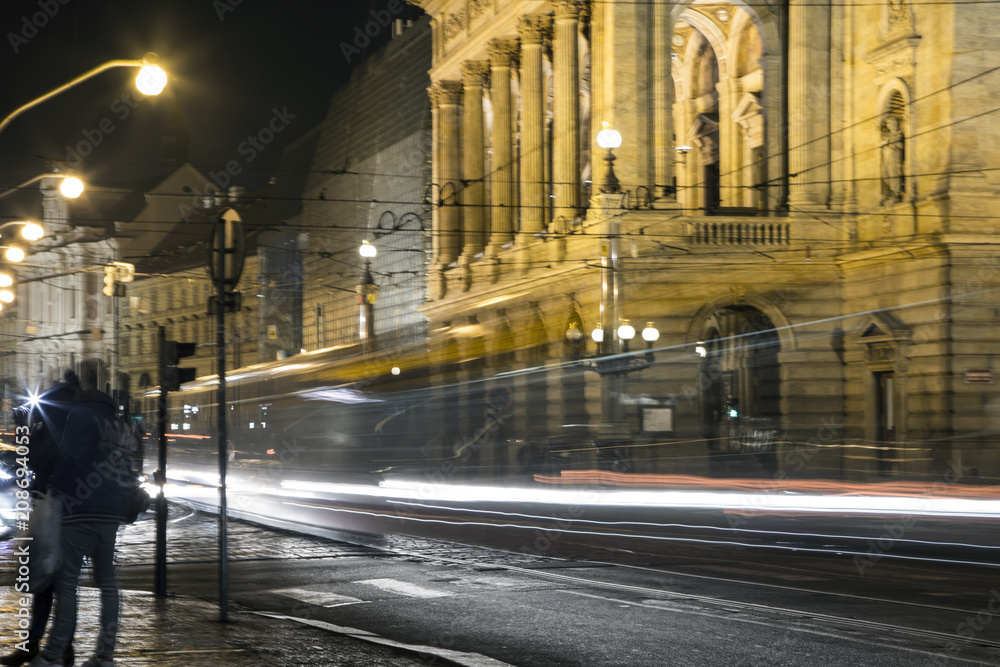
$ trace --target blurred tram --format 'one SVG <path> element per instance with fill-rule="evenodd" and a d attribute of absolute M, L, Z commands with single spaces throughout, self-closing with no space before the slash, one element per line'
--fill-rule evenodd
<path fill-rule="evenodd" d="M 226 378 L 227 428 L 227 467 L 235 482 L 251 480 L 263 492 L 289 478 L 376 484 L 390 475 L 417 476 L 445 468 L 453 472 L 460 466 L 475 467 L 479 448 L 504 422 L 504 409 L 509 403 L 503 384 L 489 397 L 482 384 L 449 385 L 435 380 L 426 348 L 418 346 L 395 350 L 390 354 L 366 354 L 352 346 L 318 351 L 289 360 L 260 364 L 230 371 Z M 168 479 L 183 474 L 188 482 L 217 480 L 219 445 L 217 435 L 218 413 L 217 378 L 213 376 L 185 383 L 179 391 L 169 393 L 166 426 L 168 449 Z M 144 440 L 145 472 L 156 466 L 158 435 L 152 431 Z M 156 390 L 146 395 L 145 424 L 156 425 Z"/>
<path fill-rule="evenodd" d="M 725 449 L 675 431 L 670 438 L 636 433 L 609 443 L 587 438 L 564 423 L 561 437 L 549 436 L 537 387 L 551 383 L 551 367 L 485 374 L 482 355 L 467 359 L 424 344 L 372 353 L 355 344 L 229 371 L 226 383 L 228 509 L 235 516 L 313 534 L 334 535 L 439 530 L 437 534 L 456 540 L 456 526 L 565 534 L 628 543 L 628 550 L 664 549 L 681 542 L 712 542 L 749 547 L 819 550 L 865 558 L 870 542 L 884 536 L 887 516 L 906 525 L 906 539 L 893 539 L 892 558 L 923 557 L 928 548 L 944 559 L 957 549 L 975 551 L 961 562 L 995 562 L 1000 549 L 1000 488 L 959 479 L 874 479 L 848 474 L 792 476 L 767 469 L 785 447 L 781 460 L 789 465 L 792 441 L 765 421 L 746 420 L 726 438 Z M 218 379 L 212 375 L 189 382 L 167 396 L 167 495 L 213 510 L 219 503 Z M 711 475 L 713 448 L 732 460 L 740 456 L 752 473 L 739 476 Z M 144 471 L 150 473 L 157 463 L 158 436 L 154 431 L 145 438 Z M 565 383 L 584 382 L 581 365 L 570 363 L 559 370 Z M 143 420 L 154 426 L 158 391 L 145 394 Z M 703 448 L 701 456 L 684 455 L 691 442 Z M 657 461 L 673 447 L 682 454 Z"/>

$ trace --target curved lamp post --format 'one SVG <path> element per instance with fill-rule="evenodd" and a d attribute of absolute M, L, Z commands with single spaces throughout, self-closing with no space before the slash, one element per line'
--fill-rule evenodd
<path fill-rule="evenodd" d="M 26 188 L 27 186 L 47 178 L 62 178 L 59 188 L 62 195 L 67 198 L 74 199 L 79 197 L 83 192 L 85 188 L 84 183 L 78 178 L 72 175 L 55 173 L 50 172 L 37 175 L 15 186 L 7 188 L 0 192 L 0 198 L 2 198 Z"/>
<path fill-rule="evenodd" d="M 136 78 L 136 88 L 145 95 L 158 95 L 163 89 L 167 82 L 167 74 L 157 65 L 158 57 L 153 53 L 147 53 L 142 60 L 111 60 L 76 77 L 70 81 L 27 103 L 16 109 L 0 121 L 0 132 L 4 131 L 13 120 L 26 111 L 52 98 L 109 69 L 121 67 L 136 67 L 141 69 Z"/>

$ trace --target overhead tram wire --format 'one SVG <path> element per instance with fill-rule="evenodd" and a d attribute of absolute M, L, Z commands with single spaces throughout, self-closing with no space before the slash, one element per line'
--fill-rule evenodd
<path fill-rule="evenodd" d="M 248 170 L 257 169 L 271 173 L 278 173 L 282 172 L 385 177 L 423 178 L 417 175 L 390 174 L 386 172 L 379 172 L 357 171 L 346 169 L 275 169 L 259 168 L 247 166 Z M 927 93 L 909 101 L 909 107 L 939 94 L 945 93 L 957 87 L 974 81 L 989 74 L 1000 72 L 1000 65 L 974 74 L 962 80 L 951 83 L 944 87 Z M 815 137 L 798 146 L 789 146 L 786 151 L 796 150 L 815 142 L 828 140 L 836 134 L 862 126 L 878 119 L 877 115 L 858 120 L 852 124 Z M 965 118 L 956 120 L 924 131 L 919 134 L 941 130 L 977 117 L 1000 111 L 999 107 Z M 672 72 L 650 76 L 645 89 L 654 83 L 668 78 L 673 79 Z M 636 94 L 618 97 L 617 104 L 634 100 Z M 840 159 L 847 159 L 879 148 L 873 147 Z M 484 175 L 483 180 L 487 180 L 495 174 L 496 170 Z M 94 160 L 92 162 L 119 164 L 118 162 Z M 463 189 L 456 189 L 456 198 L 463 191 L 466 182 L 463 182 Z M 843 182 L 856 181 L 865 179 L 844 179 L 836 182 Z M 835 161 L 831 161 L 811 168 L 831 165 Z M 772 158 L 780 157 L 785 151 L 767 157 Z M 719 175 L 727 176 L 737 172 L 734 171 Z M 467 204 L 456 203 L 448 205 L 463 206 Z M 128 162 L 120 164 L 143 164 L 143 163 Z M 551 184 L 569 184 L 560 182 L 551 182 Z M 817 3 L 827 7 L 830 3 Z M 755 186 L 736 186 L 744 188 L 751 188 Z M 353 200 L 361 203 L 368 200 Z M 974 1 L 968 4 L 982 4 Z M 1000 2 L 1000 0 L 990 0 L 990 2 Z M 180 196 L 192 196 L 188 193 Z M 852 3 L 844 3 L 846 7 Z M 694 186 L 705 185 L 701 183 Z M 823 183 L 829 182 L 824 179 Z"/>

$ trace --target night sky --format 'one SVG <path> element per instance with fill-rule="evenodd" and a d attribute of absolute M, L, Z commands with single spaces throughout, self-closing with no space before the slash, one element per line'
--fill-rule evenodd
<path fill-rule="evenodd" d="M 252 188 L 265 184 L 276 166 L 283 147 L 316 126 L 324 117 L 331 93 L 349 77 L 350 67 L 340 43 L 355 40 L 356 28 L 372 21 L 372 10 L 387 18 L 386 8 L 399 8 L 398 0 L 328 0 L 324 2 L 284 2 L 256 0 L 172 0 L 168 2 L 140 2 L 136 0 L 4 0 L 0 15 L 0 110 L 5 118 L 12 110 L 106 61 L 120 58 L 139 59 L 149 50 L 157 53 L 171 81 L 159 97 L 144 98 L 134 91 L 135 69 L 125 68 L 108 71 L 22 115 L 0 135 L 0 186 L 17 184 L 42 171 L 47 160 L 71 160 L 85 180 L 123 186 L 164 173 L 162 136 L 171 118 L 180 117 L 190 134 L 189 161 L 207 175 L 235 159 L 241 166 L 240 184 Z M 252 149 L 246 140 L 268 126 L 282 128 L 270 143 Z M 376 33 L 366 52 L 390 36 L 390 27 Z"/>

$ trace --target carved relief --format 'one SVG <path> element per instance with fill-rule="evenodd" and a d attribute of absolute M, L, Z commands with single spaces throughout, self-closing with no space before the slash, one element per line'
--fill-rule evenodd
<path fill-rule="evenodd" d="M 733 284 L 730 288 L 734 304 L 740 304 L 744 303 L 749 293 L 748 287 L 746 285 L 738 284 Z"/>
<path fill-rule="evenodd" d="M 471 19 L 474 20 L 478 18 L 489 10 L 492 5 L 492 0 L 471 0 L 470 5 L 470 11 Z"/>
<path fill-rule="evenodd" d="M 879 39 L 884 42 L 890 41 L 902 37 L 913 34 L 915 27 L 914 15 L 910 3 L 906 0 L 886 0 L 882 13 L 882 19 Z"/>
<path fill-rule="evenodd" d="M 448 15 L 445 19 L 443 25 L 444 36 L 446 41 L 450 41 L 459 35 L 464 31 L 466 23 L 464 9 Z"/>

